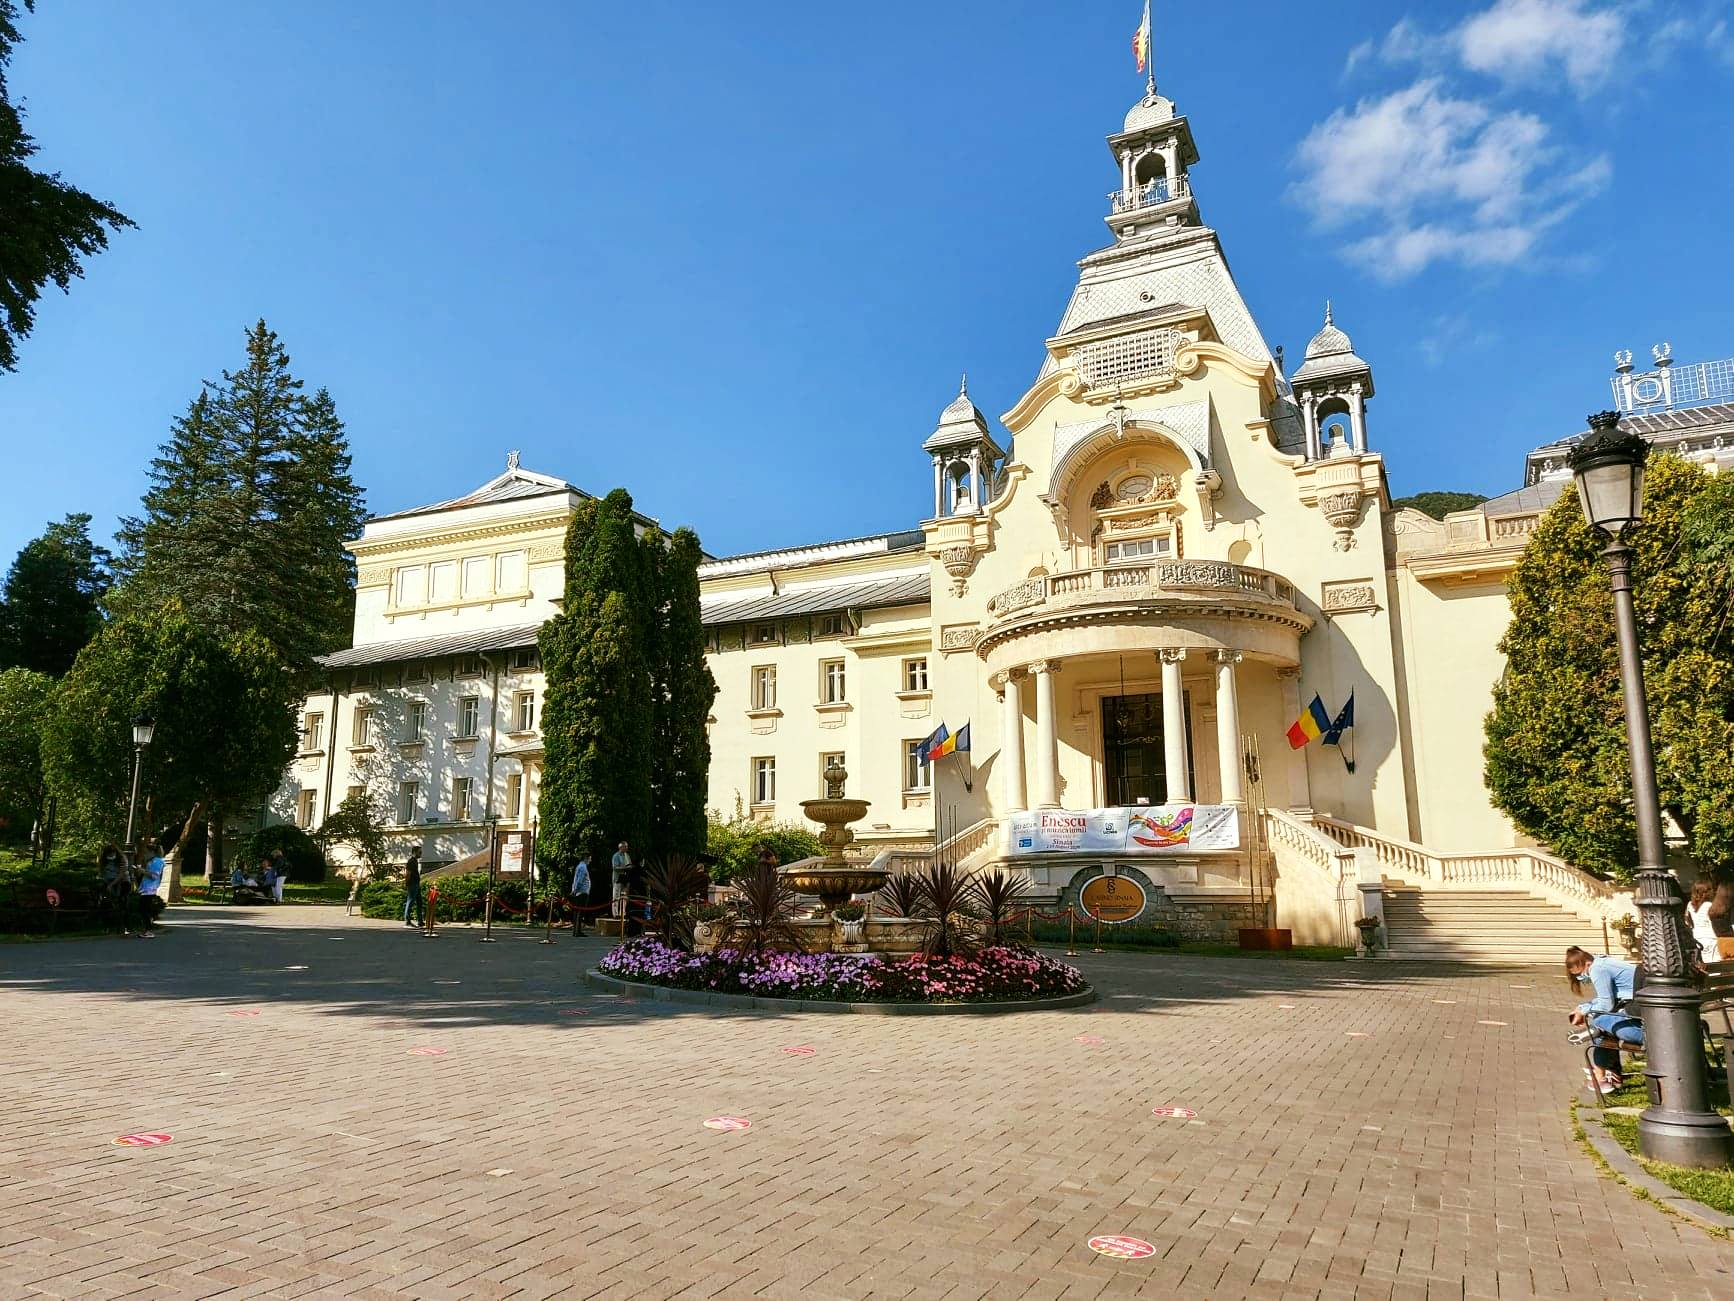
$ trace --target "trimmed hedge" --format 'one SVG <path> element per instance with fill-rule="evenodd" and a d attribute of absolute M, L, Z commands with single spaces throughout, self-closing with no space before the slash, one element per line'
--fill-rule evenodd
<path fill-rule="evenodd" d="M 486 872 L 473 872 L 423 881 L 424 908 L 428 892 L 438 889 L 437 922 L 481 921 L 484 916 L 488 876 Z M 362 915 L 371 918 L 401 919 L 405 897 L 404 882 L 400 879 L 372 880 L 362 887 L 359 897 Z M 501 922 L 521 919 L 524 913 L 527 887 L 523 881 L 496 878 L 494 918 Z M 535 899 L 536 918 L 545 918 L 545 902 L 539 891 Z M 556 917 L 565 916 L 565 909 L 557 902 Z"/>

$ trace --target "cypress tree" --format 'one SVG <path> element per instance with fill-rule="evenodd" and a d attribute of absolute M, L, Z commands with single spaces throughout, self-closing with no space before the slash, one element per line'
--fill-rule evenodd
<path fill-rule="evenodd" d="M 538 809 L 537 859 L 544 869 L 559 875 L 591 848 L 582 837 L 576 814 L 579 779 L 579 746 L 576 624 L 585 600 L 585 589 L 597 503 L 587 499 L 579 501 L 567 525 L 564 544 L 565 575 L 561 613 L 544 623 L 539 635 L 539 650 L 545 681 L 541 726 L 544 754 Z M 606 897 L 605 874 L 596 873 L 594 892 Z"/>
<path fill-rule="evenodd" d="M 665 712 L 657 727 L 654 758 L 661 775 L 655 785 L 659 799 L 656 815 L 666 850 L 695 855 L 705 850 L 708 830 L 706 812 L 710 755 L 708 719 L 718 689 L 705 657 L 705 640 L 697 569 L 703 554 L 697 534 L 687 527 L 673 533 L 661 563 L 661 626 L 659 663 L 663 677 L 659 696 Z"/>

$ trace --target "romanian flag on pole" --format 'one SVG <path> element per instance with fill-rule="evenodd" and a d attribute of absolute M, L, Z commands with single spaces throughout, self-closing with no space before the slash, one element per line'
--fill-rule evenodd
<path fill-rule="evenodd" d="M 944 723 L 924 742 L 928 759 L 932 762 L 954 753 L 968 753 L 970 749 L 970 727 L 967 722 L 956 734 L 950 733 Z"/>
<path fill-rule="evenodd" d="M 1319 695 L 1315 694 L 1314 698 L 1286 733 L 1292 749 L 1299 749 L 1331 731 L 1332 721 Z"/>
<path fill-rule="evenodd" d="M 1140 73 L 1145 71 L 1149 61 L 1151 32 L 1151 22 L 1149 0 L 1146 0 L 1142 21 L 1132 40 L 1132 48 L 1136 59 L 1137 69 Z"/>

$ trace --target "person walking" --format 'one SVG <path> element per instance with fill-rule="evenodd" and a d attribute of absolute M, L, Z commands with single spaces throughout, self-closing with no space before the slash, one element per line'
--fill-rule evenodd
<path fill-rule="evenodd" d="M 580 855 L 573 872 L 569 892 L 573 909 L 573 934 L 575 939 L 583 935 L 583 910 L 586 906 L 591 889 L 591 879 L 588 858 L 588 853 Z"/>
<path fill-rule="evenodd" d="M 413 849 L 405 865 L 405 901 L 403 915 L 404 925 L 420 928 L 423 924 L 423 904 L 421 880 L 421 848 Z M 410 920 L 413 911 L 415 921 Z"/>

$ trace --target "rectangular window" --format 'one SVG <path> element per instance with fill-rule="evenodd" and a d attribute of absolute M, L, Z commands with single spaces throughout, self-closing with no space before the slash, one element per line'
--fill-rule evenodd
<path fill-rule="evenodd" d="M 462 739 L 474 739 L 479 733 L 479 696 L 465 696 L 459 702 L 457 738 Z"/>
<path fill-rule="evenodd" d="M 495 591 L 499 594 L 510 594 L 521 593 L 527 590 L 527 551 L 518 550 L 499 554 L 496 559 L 496 578 Z"/>
<path fill-rule="evenodd" d="M 422 682 L 427 680 L 428 672 L 426 663 L 421 661 L 411 661 L 405 665 L 402 679 L 406 682 Z"/>
<path fill-rule="evenodd" d="M 458 657 L 456 671 L 456 676 L 480 676 L 483 671 L 483 665 L 479 655 L 469 654 Z"/>
<path fill-rule="evenodd" d="M 423 741 L 425 734 L 427 703 L 422 701 L 412 701 L 406 706 L 404 740 L 411 743 Z"/>
<path fill-rule="evenodd" d="M 821 674 L 821 702 L 825 704 L 836 704 L 846 702 L 846 665 L 843 659 L 823 661 L 820 666 Z"/>
<path fill-rule="evenodd" d="M 775 666 L 757 666 L 752 670 L 751 691 L 751 708 L 757 710 L 769 710 L 777 707 L 776 684 L 776 675 L 777 671 Z"/>
<path fill-rule="evenodd" d="M 425 566 L 413 565 L 398 568 L 396 572 L 395 603 L 398 607 L 418 606 L 426 603 L 427 595 L 427 572 Z"/>
<path fill-rule="evenodd" d="M 514 695 L 514 730 L 518 732 L 530 732 L 534 730 L 535 708 L 535 693 L 528 691 L 521 691 Z"/>
<path fill-rule="evenodd" d="M 909 692 L 925 692 L 929 690 L 928 679 L 928 663 L 925 656 L 904 660 L 904 691 Z"/>
<path fill-rule="evenodd" d="M 399 825 L 409 825 L 414 823 L 418 816 L 420 796 L 420 783 L 416 781 L 404 781 L 399 783 L 398 792 L 397 813 Z"/>
<path fill-rule="evenodd" d="M 466 776 L 457 776 L 452 779 L 452 821 L 466 822 L 471 820 L 472 810 L 473 778 Z"/>
<path fill-rule="evenodd" d="M 848 630 L 845 616 L 839 613 L 822 615 L 817 622 L 817 635 L 824 637 L 834 637 L 844 635 Z"/>
<path fill-rule="evenodd" d="M 752 801 L 754 805 L 773 805 L 776 797 L 776 763 L 773 757 L 760 757 L 753 760 L 752 786 L 753 792 Z"/>
<path fill-rule="evenodd" d="M 904 768 L 904 788 L 910 792 L 923 792 L 931 789 L 931 766 L 925 740 L 906 741 Z"/>
<path fill-rule="evenodd" d="M 1153 536 L 1109 542 L 1104 547 L 1104 563 L 1109 565 L 1137 562 L 1170 553 L 1171 539 L 1166 536 Z"/>
<path fill-rule="evenodd" d="M 312 829 L 313 821 L 315 807 L 316 789 L 305 788 L 299 791 L 297 806 L 297 825 L 303 829 Z"/>
<path fill-rule="evenodd" d="M 323 713 L 309 713 L 304 716 L 300 747 L 304 751 L 312 751 L 321 749 L 323 740 Z"/>
<path fill-rule="evenodd" d="M 462 563 L 462 592 L 465 599 L 486 595 L 491 591 L 492 565 L 490 557 L 485 556 L 465 558 Z"/>
<path fill-rule="evenodd" d="M 511 667 L 513 671 L 520 672 L 533 671 L 539 668 L 539 656 L 536 647 L 526 647 L 514 650 L 511 654 Z"/>
<path fill-rule="evenodd" d="M 346 789 L 346 802 L 361 800 L 365 795 L 365 786 L 361 785 L 349 785 Z"/>
<path fill-rule="evenodd" d="M 523 778 L 521 773 L 514 772 L 507 776 L 505 790 L 505 806 L 502 814 L 506 819 L 519 820 L 522 814 L 523 796 Z"/>
<path fill-rule="evenodd" d="M 352 746 L 367 746 L 372 744 L 375 710 L 374 706 L 363 706 L 356 709 L 352 719 Z"/>
<path fill-rule="evenodd" d="M 776 623 L 767 622 L 752 625 L 749 634 L 749 641 L 760 644 L 777 642 L 778 638 Z"/>
<path fill-rule="evenodd" d="M 430 589 L 430 601 L 436 603 L 453 601 L 457 595 L 458 568 L 455 561 L 434 563 L 429 567 Z"/>

